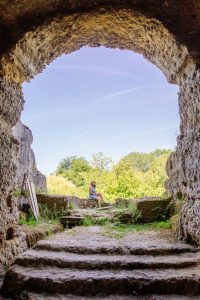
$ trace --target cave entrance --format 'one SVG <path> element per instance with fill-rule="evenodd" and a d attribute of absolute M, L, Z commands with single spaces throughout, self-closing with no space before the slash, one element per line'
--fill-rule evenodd
<path fill-rule="evenodd" d="M 48 192 L 55 194 L 75 195 L 83 198 L 87 198 L 90 181 L 95 179 L 106 200 L 112 201 L 117 198 L 139 198 L 149 196 L 163 196 L 165 190 L 164 183 L 166 178 L 164 165 L 170 153 L 174 149 L 176 142 L 176 135 L 179 126 L 177 93 L 178 89 L 176 85 L 169 85 L 161 72 L 140 55 L 126 50 L 84 47 L 78 51 L 59 57 L 30 83 L 24 85 L 24 94 L 26 101 L 22 122 L 30 127 L 36 140 L 35 149 L 39 170 L 48 175 L 52 173 L 63 177 L 48 176 Z M 130 183 L 121 182 L 123 165 L 129 160 L 131 161 L 128 167 L 132 181 L 132 189 Z M 74 159 L 70 166 L 70 170 L 65 170 L 62 166 L 72 159 Z M 97 164 L 97 159 L 102 162 L 102 171 Z M 144 152 L 153 152 L 150 154 L 141 154 Z M 128 156 L 130 152 L 135 152 Z M 158 148 L 163 150 L 159 152 Z"/>
<path fill-rule="evenodd" d="M 30 14 L 24 10 L 20 18 L 16 17 L 21 10 L 15 9 L 15 18 L 9 17 L 9 13 L 6 8 L 8 17 L 6 25 L 1 28 L 6 29 L 7 37 L 6 42 L 2 50 L 1 69 L 1 115 L 2 121 L 1 132 L 1 163 L 0 167 L 1 183 L 2 214 L 0 219 L 2 244 L 2 261 L 7 259 L 10 246 L 6 244 L 6 231 L 18 222 L 18 216 L 13 206 L 12 216 L 6 202 L 7 197 L 12 187 L 16 172 L 16 158 L 18 154 L 18 145 L 12 134 L 12 128 L 18 121 L 24 103 L 21 87 L 23 82 L 28 81 L 41 72 L 45 67 L 62 54 L 68 54 L 86 46 L 96 47 L 101 46 L 129 50 L 141 54 L 160 69 L 164 74 L 168 82 L 179 85 L 180 134 L 177 141 L 176 152 L 170 156 L 167 166 L 169 177 L 167 188 L 170 194 L 175 195 L 180 192 L 187 200 L 182 216 L 181 222 L 182 238 L 191 233 L 191 239 L 199 243 L 199 215 L 199 201 L 193 201 L 199 198 L 199 164 L 196 160 L 199 155 L 199 69 L 195 59 L 199 55 L 196 34 L 199 30 L 194 17 L 198 20 L 198 10 L 194 4 L 181 3 L 176 6 L 166 1 L 161 1 L 161 6 L 158 6 L 156 1 L 152 1 L 147 5 L 139 1 L 135 1 L 126 7 L 120 7 L 112 1 L 101 1 L 84 3 L 70 1 L 69 7 L 60 5 L 49 6 L 46 13 L 47 3 L 42 5 L 37 11 L 37 5 L 32 8 L 30 4 Z M 183 26 L 182 17 L 185 13 L 189 21 Z M 112 5 L 103 7 L 103 3 Z M 16 24 L 13 31 L 11 24 Z"/>

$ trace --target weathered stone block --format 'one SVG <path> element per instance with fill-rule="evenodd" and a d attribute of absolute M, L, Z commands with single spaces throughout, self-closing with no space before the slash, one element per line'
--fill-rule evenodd
<path fill-rule="evenodd" d="M 31 147 L 32 141 L 33 143 L 33 138 L 31 130 L 20 121 L 19 121 L 13 129 L 13 133 L 15 137 L 19 143 L 19 153 L 17 161 L 17 170 L 15 180 L 15 184 L 18 188 L 22 186 L 24 177 L 25 173 L 26 174 L 32 179 L 35 185 L 36 191 L 45 192 L 47 191 L 46 177 L 39 171 L 37 169 L 35 156 L 33 151 Z"/>
<path fill-rule="evenodd" d="M 97 206 L 98 204 L 96 200 L 93 200 L 85 198 L 80 198 L 73 196 L 57 195 L 41 194 L 37 194 L 38 203 L 47 205 L 49 208 L 54 209 L 58 209 L 77 208 L 93 208 Z"/>
<path fill-rule="evenodd" d="M 140 222 L 147 223 L 156 221 L 165 220 L 168 216 L 168 212 L 170 200 L 168 199 L 139 199 L 141 200 L 136 200 L 136 207 L 140 214 Z"/>

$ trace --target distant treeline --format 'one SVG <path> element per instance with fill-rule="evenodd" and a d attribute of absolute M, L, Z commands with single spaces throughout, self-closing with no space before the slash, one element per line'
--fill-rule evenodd
<path fill-rule="evenodd" d="M 95 180 L 97 183 L 97 190 L 101 191 L 106 199 L 111 201 L 117 198 L 135 198 L 147 196 L 163 196 L 165 193 L 165 181 L 167 177 L 165 170 L 166 162 L 172 150 L 162 149 L 158 149 L 148 153 L 133 152 L 122 158 L 116 163 L 113 162 L 111 158 L 107 157 L 101 152 L 94 154 L 90 162 L 83 157 L 72 156 L 64 158 L 59 164 L 55 172 L 47 178 L 48 188 L 48 192 L 54 194 L 59 194 L 74 195 L 86 198 L 88 195 L 88 189 L 91 181 Z"/>

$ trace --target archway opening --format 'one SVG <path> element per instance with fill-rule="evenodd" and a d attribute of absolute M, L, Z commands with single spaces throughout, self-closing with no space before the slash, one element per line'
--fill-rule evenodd
<path fill-rule="evenodd" d="M 7 52 L 2 55 L 1 64 L 1 71 L 3 76 L 1 86 L 1 115 L 3 122 L 1 130 L 2 143 L 1 152 L 1 167 L 0 171 L 3 178 L 1 185 L 3 203 L 2 210 L 10 224 L 5 223 L 1 218 L 2 230 L 5 234 L 9 226 L 17 223 L 17 215 L 14 210 L 11 217 L 7 212 L 6 198 L 12 187 L 16 171 L 16 159 L 18 152 L 18 144 L 12 135 L 11 128 L 18 121 L 23 105 L 23 97 L 21 93 L 21 84 L 38 74 L 49 64 L 63 53 L 68 54 L 85 46 L 101 46 L 131 50 L 142 54 L 165 74 L 167 81 L 180 85 L 179 101 L 181 124 L 176 152 L 171 156 L 167 167 L 169 179 L 167 186 L 169 193 L 174 196 L 179 194 L 186 202 L 182 215 L 181 224 L 181 236 L 186 238 L 187 232 L 191 232 L 191 238 L 199 243 L 199 233 L 196 225 L 199 221 L 198 210 L 199 204 L 193 200 L 198 198 L 199 190 L 198 181 L 199 175 L 198 164 L 190 163 L 198 157 L 199 141 L 198 133 L 199 113 L 199 70 L 193 58 L 196 52 L 189 52 L 186 46 L 185 38 L 181 39 L 181 35 L 185 37 L 187 30 L 178 22 L 177 30 L 170 30 L 176 27 L 173 11 L 168 3 L 164 3 L 159 12 L 152 11 L 152 5 L 148 6 L 134 4 L 129 8 L 123 8 L 106 6 L 99 9 L 98 5 L 89 10 L 80 11 L 75 4 L 73 11 L 66 9 L 59 15 L 57 10 L 51 15 L 45 15 L 38 23 L 31 24 L 20 31 L 18 26 L 18 34 L 11 33 L 7 39 L 15 39 L 7 45 L 13 45 Z M 2 255 L 6 258 L 6 253 L 8 249 L 4 246 Z M 169 17 L 165 14 L 167 6 Z M 180 11 L 186 7 L 182 6 Z"/>
<path fill-rule="evenodd" d="M 77 196 L 87 197 L 88 183 L 93 179 L 99 179 L 99 173 L 94 171 L 95 167 L 94 159 L 100 158 L 100 152 L 106 154 L 100 159 L 110 161 L 108 169 L 110 173 L 107 178 L 105 174 L 101 174 L 100 186 L 109 201 L 119 197 L 130 197 L 159 196 L 164 192 L 165 170 L 164 165 L 170 153 L 175 147 L 179 125 L 177 93 L 177 86 L 168 84 L 164 76 L 159 70 L 140 55 L 131 51 L 107 49 L 103 47 L 97 48 L 86 47 L 80 50 L 59 58 L 50 65 L 46 70 L 30 83 L 24 85 L 24 94 L 26 101 L 23 122 L 31 128 L 36 141 L 34 147 L 39 168 L 44 174 L 55 173 L 69 179 L 69 190 L 62 189 L 62 185 L 57 179 L 56 184 L 62 190 L 50 188 L 51 192 L 63 194 L 71 193 Z M 117 182 L 117 170 L 130 159 L 133 168 L 135 173 L 131 183 L 134 187 L 135 193 L 126 187 L 127 191 L 116 192 L 122 183 Z M 64 159 L 73 159 L 84 158 L 87 166 L 87 176 L 84 168 L 83 173 L 77 169 L 66 173 L 59 169 Z M 157 184 L 149 181 L 145 189 L 145 185 L 148 180 L 159 168 L 149 169 L 153 162 L 154 167 L 158 156 L 160 160 L 160 179 L 153 178 L 161 183 Z M 141 185 L 136 192 L 136 184 Z M 114 189 L 108 180 L 113 181 Z M 155 151 L 159 147 L 162 151 Z M 108 193 L 108 189 L 113 191 Z"/>

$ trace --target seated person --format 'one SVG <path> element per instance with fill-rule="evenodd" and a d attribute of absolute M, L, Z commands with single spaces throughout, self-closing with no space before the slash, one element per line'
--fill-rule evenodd
<path fill-rule="evenodd" d="M 89 189 L 89 199 L 97 200 L 98 202 L 99 207 L 101 207 L 101 202 L 103 202 L 103 197 L 101 193 L 97 192 L 96 191 L 96 182 L 94 181 L 92 181 Z"/>

